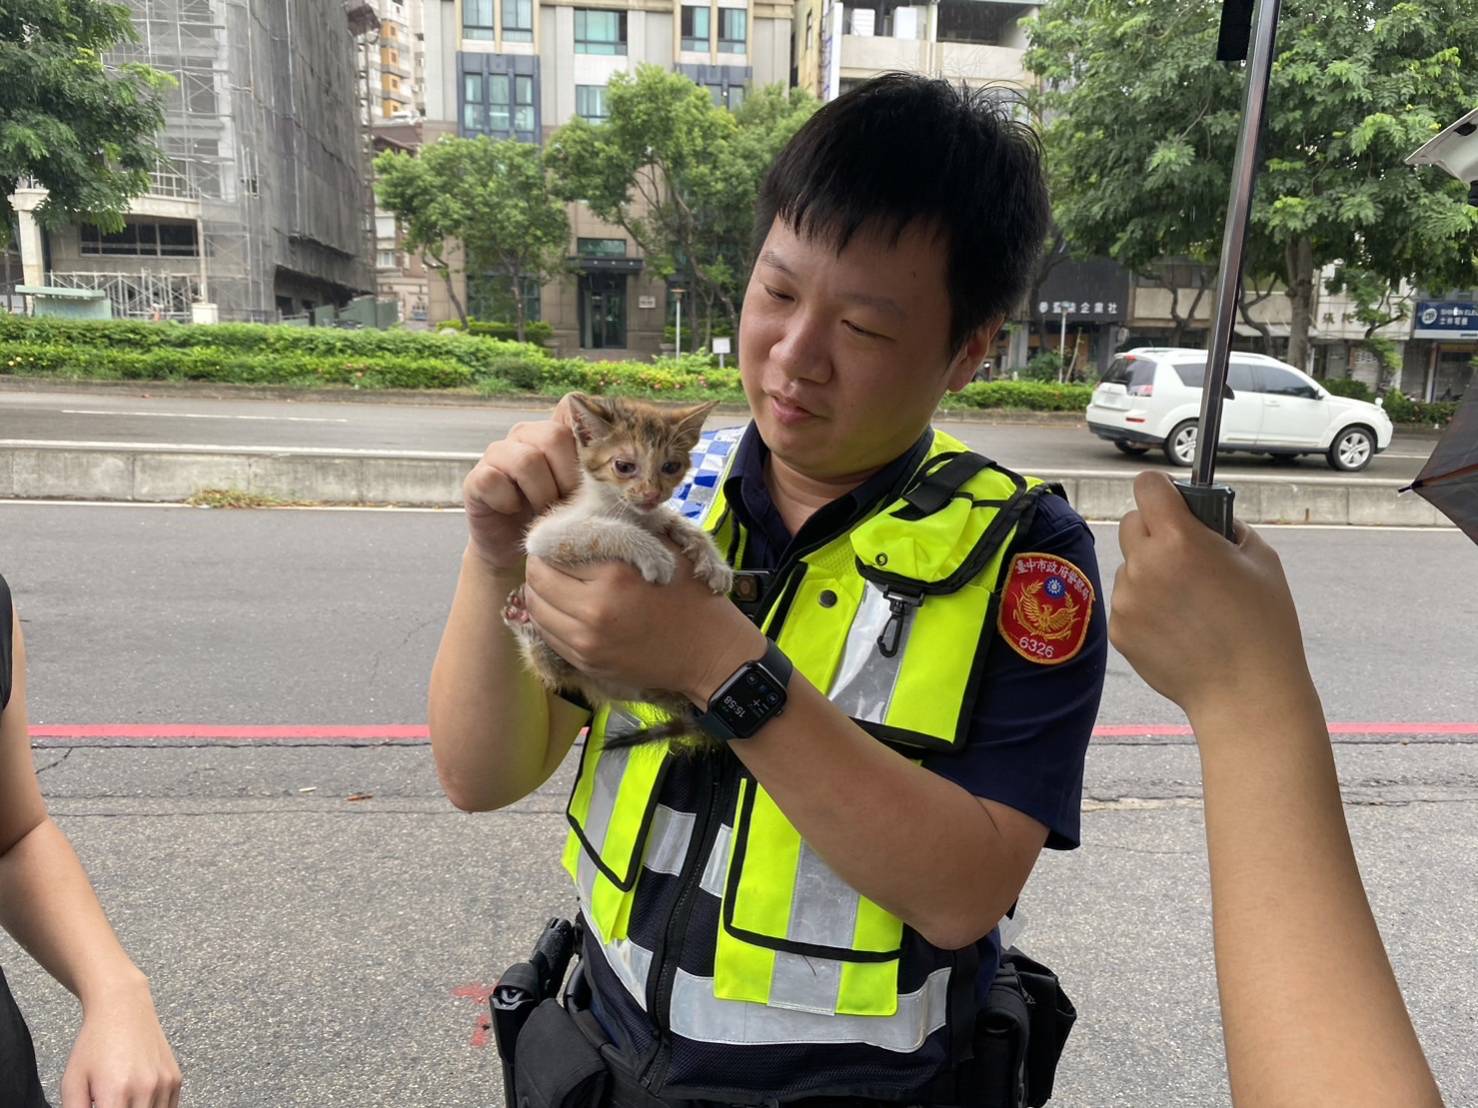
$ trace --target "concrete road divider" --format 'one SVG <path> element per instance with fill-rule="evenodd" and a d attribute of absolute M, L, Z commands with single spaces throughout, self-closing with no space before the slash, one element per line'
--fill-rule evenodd
<path fill-rule="evenodd" d="M 187 449 L 137 449 L 47 445 L 10 445 L 0 447 L 0 498 L 181 502 L 206 489 L 225 489 L 278 500 L 419 506 L 455 506 L 461 504 L 461 482 L 479 455 L 363 451 L 250 449 L 204 452 Z M 1354 477 L 1226 475 L 1236 491 L 1236 516 L 1251 523 L 1405 526 L 1450 526 L 1449 522 L 1415 494 L 1398 492 L 1398 482 Z M 1075 508 L 1090 520 L 1116 520 L 1133 506 L 1133 470 L 1037 470 L 1035 475 L 1061 482 Z"/>

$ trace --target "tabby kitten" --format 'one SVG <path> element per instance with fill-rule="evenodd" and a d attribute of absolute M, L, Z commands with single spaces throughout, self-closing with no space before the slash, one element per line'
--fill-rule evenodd
<path fill-rule="evenodd" d="M 569 397 L 582 480 L 573 495 L 548 510 L 531 525 L 524 542 L 527 553 L 562 567 L 615 559 L 632 564 L 649 583 L 669 584 L 677 568 L 676 559 L 659 537 L 671 540 L 693 564 L 693 573 L 718 595 L 730 592 L 733 572 L 710 537 L 700 527 L 665 505 L 690 468 L 690 454 L 715 403 L 669 410 L 636 401 L 571 393 Z M 545 643 L 529 619 L 520 587 L 510 595 L 502 617 L 515 635 L 528 668 L 548 690 L 576 690 L 594 709 L 607 702 L 634 701 L 653 704 L 666 712 L 671 720 L 624 739 L 608 741 L 608 747 L 696 734 L 694 705 L 681 694 L 621 686 L 581 673 Z"/>

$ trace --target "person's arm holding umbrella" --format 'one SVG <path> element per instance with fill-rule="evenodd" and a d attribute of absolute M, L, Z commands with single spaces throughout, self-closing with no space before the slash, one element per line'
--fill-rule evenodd
<path fill-rule="evenodd" d="M 1278 556 L 1254 531 L 1239 524 L 1235 545 L 1198 522 L 1166 476 L 1145 472 L 1135 483 L 1138 508 L 1121 521 L 1120 540 L 1125 559 L 1113 587 L 1109 638 L 1147 683 L 1184 709 L 1195 733 L 1202 764 L 1216 959 L 1230 1085 L 1238 1108 L 1266 1105 L 1421 1106 L 1442 1104 L 1400 993 L 1361 881 L 1344 816 L 1326 721 L 1306 664 L 1297 614 Z"/>

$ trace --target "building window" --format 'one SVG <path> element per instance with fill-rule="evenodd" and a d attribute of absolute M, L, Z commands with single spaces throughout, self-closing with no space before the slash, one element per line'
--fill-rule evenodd
<path fill-rule="evenodd" d="M 706 6 L 683 5 L 681 15 L 682 50 L 707 53 L 710 49 L 710 8 Z"/>
<path fill-rule="evenodd" d="M 627 12 L 576 9 L 574 13 L 575 37 L 576 53 L 612 55 L 625 55 L 627 51 Z"/>
<path fill-rule="evenodd" d="M 496 137 L 532 136 L 535 128 L 534 81 L 532 76 L 500 74 L 464 74 L 463 132 L 474 134 L 490 134 Z"/>
<path fill-rule="evenodd" d="M 720 8 L 719 13 L 719 37 L 718 50 L 722 53 L 747 53 L 747 11 L 742 9 Z"/>
<path fill-rule="evenodd" d="M 482 74 L 465 74 L 464 82 L 463 130 L 469 132 L 480 132 L 488 129 L 484 118 L 484 79 Z"/>
<path fill-rule="evenodd" d="M 381 269 L 393 269 L 397 267 L 396 251 L 392 250 L 379 250 L 377 253 L 377 267 Z"/>
<path fill-rule="evenodd" d="M 85 255 L 175 256 L 197 256 L 196 225 L 192 222 L 170 223 L 142 222 L 129 222 L 120 232 L 103 233 L 96 225 L 84 224 L 80 227 L 80 252 Z"/>
<path fill-rule="evenodd" d="M 605 122 L 609 117 L 607 105 L 607 90 L 605 86 L 595 85 L 578 85 L 576 89 L 576 114 L 590 123 L 597 124 Z"/>
<path fill-rule="evenodd" d="M 626 256 L 626 240 L 622 238 L 582 238 L 577 239 L 577 254 L 581 257 L 605 258 Z"/>
<path fill-rule="evenodd" d="M 727 108 L 731 111 L 737 111 L 743 104 L 745 97 L 745 88 L 741 85 L 727 85 L 719 83 L 710 83 L 703 86 L 708 91 L 715 106 Z"/>
<path fill-rule="evenodd" d="M 494 37 L 494 0 L 463 0 L 463 35 L 464 39 L 491 41 Z"/>
<path fill-rule="evenodd" d="M 506 275 L 494 272 L 469 274 L 467 308 L 469 316 L 483 322 L 517 323 L 517 307 L 513 293 L 513 280 Z M 525 278 L 523 284 L 525 322 L 538 322 L 541 318 L 541 288 L 536 280 Z"/>
<path fill-rule="evenodd" d="M 533 42 L 533 0 L 503 0 L 502 17 L 502 36 L 505 41 L 514 42 Z"/>

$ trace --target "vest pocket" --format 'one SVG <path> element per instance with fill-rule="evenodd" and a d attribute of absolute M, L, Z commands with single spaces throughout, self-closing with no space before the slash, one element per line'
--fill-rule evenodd
<path fill-rule="evenodd" d="M 898 1008 L 898 972 L 903 923 L 844 882 L 803 840 L 765 792 L 746 778 L 741 787 L 722 905 L 721 927 L 715 952 L 714 994 L 722 999 L 748 1001 L 774 1007 L 831 1014 L 892 1016 Z"/>
<path fill-rule="evenodd" d="M 606 750 L 604 737 L 628 734 L 644 725 L 633 713 L 608 706 L 598 715 L 583 750 L 576 782 L 566 809 L 571 831 L 562 860 L 575 881 L 586 914 L 604 939 L 624 939 L 630 914 L 631 892 L 635 886 L 668 763 L 666 744 L 654 744 Z"/>

